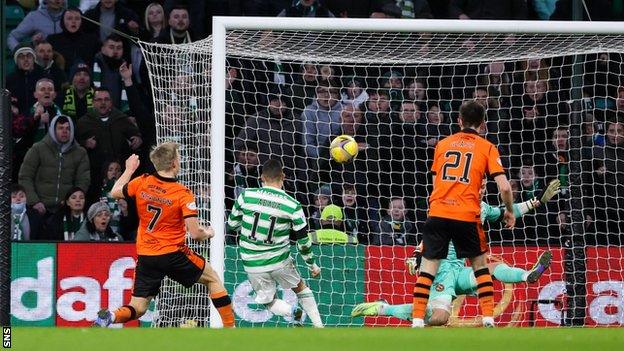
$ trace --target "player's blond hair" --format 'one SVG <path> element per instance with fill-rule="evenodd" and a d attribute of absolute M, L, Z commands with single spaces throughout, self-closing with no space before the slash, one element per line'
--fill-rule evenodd
<path fill-rule="evenodd" d="M 150 159 L 154 166 L 157 171 L 168 171 L 173 168 L 176 157 L 178 157 L 179 144 L 172 142 L 165 142 L 153 148 L 149 155 Z"/>

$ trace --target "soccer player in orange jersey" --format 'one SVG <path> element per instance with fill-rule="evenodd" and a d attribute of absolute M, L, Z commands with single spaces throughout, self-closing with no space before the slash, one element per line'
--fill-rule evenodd
<path fill-rule="evenodd" d="M 130 181 L 140 162 L 137 155 L 131 155 L 126 161 L 126 169 L 114 185 L 111 192 L 112 196 L 117 199 L 126 198 L 135 200 L 139 218 L 139 225 L 136 243 L 138 258 L 135 273 L 133 292 L 130 303 L 119 308 L 112 313 L 107 310 L 100 310 L 94 325 L 106 327 L 113 323 L 124 323 L 141 317 L 146 311 L 150 302 L 159 292 L 162 280 L 167 276 L 188 288 L 198 282 L 208 287 L 212 301 L 219 313 L 225 327 L 234 327 L 234 318 L 230 297 L 217 274 L 203 258 L 185 245 L 186 231 L 190 232 L 192 239 L 200 241 L 207 240 L 214 235 L 212 228 L 199 226 L 194 196 L 188 188 L 178 182 L 176 177 L 180 170 L 179 144 L 173 143 L 162 143 L 149 154 L 157 172 L 151 175 L 145 174 Z"/>
<path fill-rule="evenodd" d="M 487 174 L 495 180 L 505 206 L 504 219 L 507 228 L 513 228 L 515 220 L 511 187 L 503 169 L 497 148 L 479 135 L 478 131 L 484 123 L 485 109 L 476 102 L 471 101 L 463 104 L 459 112 L 459 121 L 462 131 L 444 139 L 436 145 L 432 167 L 433 181 L 433 190 L 429 198 L 429 212 L 423 231 L 424 248 L 420 274 L 414 288 L 412 327 L 423 327 L 425 314 L 431 286 L 442 259 L 446 258 L 450 242 L 453 242 L 458 258 L 469 258 L 477 283 L 477 293 L 483 319 L 483 326 L 494 327 L 493 312 L 494 307 L 492 278 L 487 267 L 486 255 L 488 247 L 480 219 L 480 191 L 482 181 Z"/>

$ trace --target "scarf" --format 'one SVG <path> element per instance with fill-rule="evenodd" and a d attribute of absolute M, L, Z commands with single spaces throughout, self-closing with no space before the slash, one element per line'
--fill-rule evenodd
<path fill-rule="evenodd" d="M 79 217 L 76 217 L 71 214 L 63 216 L 63 221 L 64 241 L 70 241 L 74 239 L 74 236 L 81 226 L 84 220 L 84 213 L 81 213 Z"/>
<path fill-rule="evenodd" d="M 26 212 L 25 210 L 21 213 L 12 213 L 12 240 L 16 241 L 29 240 L 29 228 L 24 228 L 26 227 L 24 219 Z"/>
<path fill-rule="evenodd" d="M 414 5 L 413 1 L 411 0 L 397 0 L 396 3 L 399 8 L 401 11 L 402 18 L 415 18 Z"/>
<path fill-rule="evenodd" d="M 41 121 L 35 122 L 38 125 L 35 130 L 33 134 L 33 142 L 35 143 L 42 140 L 47 133 L 49 125 L 53 118 L 62 114 L 61 109 L 54 103 L 50 106 L 44 107 L 44 111 L 49 113 L 49 123 L 41 123 Z M 39 105 L 39 102 L 37 102 L 31 107 L 30 114 L 32 116 L 34 116 L 36 110 Z"/>
<path fill-rule="evenodd" d="M 75 121 L 81 116 L 77 116 L 76 99 L 77 101 L 77 93 L 74 86 L 70 86 L 67 90 L 64 97 L 63 106 L 62 110 Z M 86 99 L 87 111 L 93 107 L 93 98 L 94 92 L 93 88 L 88 88 L 85 95 L 83 99 Z"/>
<path fill-rule="evenodd" d="M 109 180 L 105 183 L 101 189 L 100 197 L 101 201 L 106 202 L 112 214 L 111 219 L 109 225 L 114 233 L 118 233 L 120 224 L 121 212 L 119 208 L 118 203 L 116 199 L 111 196 L 111 191 L 116 180 L 115 178 Z"/>

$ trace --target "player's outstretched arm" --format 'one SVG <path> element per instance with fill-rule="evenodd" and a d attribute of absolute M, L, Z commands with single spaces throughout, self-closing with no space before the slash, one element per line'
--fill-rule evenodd
<path fill-rule="evenodd" d="M 211 227 L 207 227 L 200 226 L 197 217 L 189 217 L 185 219 L 185 224 L 188 232 L 190 233 L 193 240 L 202 241 L 212 238 L 214 236 L 214 232 Z"/>
<path fill-rule="evenodd" d="M 111 196 L 116 199 L 120 199 L 124 198 L 123 188 L 130 180 L 132 176 L 140 164 L 139 156 L 133 153 L 126 161 L 126 166 L 124 171 L 117 181 L 115 183 L 111 191 Z"/>
<path fill-rule="evenodd" d="M 506 228 L 514 228 L 516 216 L 515 218 L 513 211 L 513 196 L 511 186 L 507 178 L 504 174 L 499 174 L 494 178 L 495 180 L 503 202 L 505 206 L 504 220 L 506 224 Z"/>

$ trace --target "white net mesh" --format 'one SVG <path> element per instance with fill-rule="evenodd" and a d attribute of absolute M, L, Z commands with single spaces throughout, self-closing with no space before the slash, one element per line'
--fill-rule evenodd
<path fill-rule="evenodd" d="M 321 228 L 320 212 L 329 202 L 343 207 L 345 231 L 360 244 L 314 246 L 324 273 L 320 279 L 310 280 L 299 257 L 301 271 L 314 292 L 326 325 L 398 325 L 405 322 L 392 318 L 351 319 L 349 313 L 356 303 L 381 299 L 397 304 L 410 302 L 415 279 L 405 273 L 403 261 L 417 243 L 426 214 L 431 181 L 428 171 L 435 143 L 458 129 L 457 110 L 465 99 L 475 99 L 487 107 L 487 123 L 482 135 L 497 145 L 513 185 L 516 203 L 535 197 L 551 179 L 560 178 L 563 193 L 538 210 L 523 217 L 513 232 L 491 223 L 488 232 L 493 259 L 529 270 L 541 252 L 551 249 L 554 263 L 536 284 L 496 284 L 497 322 L 504 325 L 623 324 L 624 260 L 621 223 L 624 218 L 624 125 L 617 120 L 624 107 L 622 60 L 624 37 L 611 35 L 460 34 L 276 31 L 228 31 L 227 35 L 226 116 L 217 120 L 226 125 L 225 195 L 228 210 L 241 189 L 259 186 L 258 167 L 269 158 L 280 158 L 285 165 L 286 189 L 306 207 L 311 229 Z M 182 181 L 196 191 L 203 217 L 208 219 L 211 39 L 187 45 L 170 46 L 141 43 L 150 73 L 156 113 L 158 140 L 176 140 L 182 144 Z M 234 302 L 238 325 L 285 325 L 288 321 L 275 317 L 253 302 L 253 295 L 237 254 L 236 235 L 226 235 L 225 282 Z M 158 325 L 169 326 L 191 318 L 205 325 L 208 303 L 204 293 L 194 289 L 176 297 L 180 290 L 167 280 L 163 291 L 173 291 L 175 295 L 161 294 L 157 302 Z M 328 141 L 339 134 L 351 134 L 362 147 L 353 163 L 341 165 L 329 160 Z M 476 297 L 462 296 L 455 300 L 451 324 L 471 324 L 478 313 Z M 500 204 L 491 183 L 485 201 L 496 207 Z M 284 291 L 284 300 L 294 302 L 294 294 Z"/>

